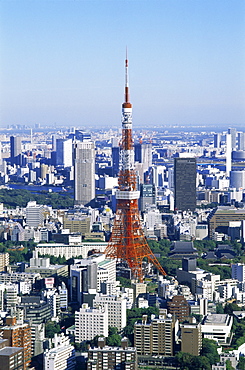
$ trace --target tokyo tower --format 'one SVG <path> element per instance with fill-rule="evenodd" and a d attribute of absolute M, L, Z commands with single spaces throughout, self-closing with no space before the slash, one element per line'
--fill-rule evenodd
<path fill-rule="evenodd" d="M 146 257 L 164 276 L 166 273 L 152 252 L 147 242 L 142 229 L 138 207 L 138 201 L 140 194 L 137 188 L 136 174 L 134 160 L 134 149 L 132 135 L 132 105 L 129 101 L 128 68 L 128 61 L 126 55 L 125 66 L 125 101 L 122 105 L 122 139 L 120 152 L 121 156 L 119 178 L 118 182 L 119 186 L 116 193 L 117 205 L 116 213 L 112 230 L 111 238 L 105 251 L 107 257 L 125 261 L 131 270 L 133 278 L 141 282 L 144 276 L 142 268 L 142 262 Z"/>

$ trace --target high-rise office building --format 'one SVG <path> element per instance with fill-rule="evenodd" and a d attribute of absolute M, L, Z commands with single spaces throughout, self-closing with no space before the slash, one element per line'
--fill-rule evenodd
<path fill-rule="evenodd" d="M 226 135 L 226 173 L 229 178 L 230 175 L 231 167 L 232 161 L 231 163 L 232 149 L 232 137 L 230 133 L 229 133 L 227 134 Z"/>
<path fill-rule="evenodd" d="M 75 143 L 74 154 L 74 172 L 75 176 L 74 197 L 76 204 L 81 204 L 86 205 L 95 198 L 95 150 L 94 143 L 90 141 L 83 142 L 79 142 Z"/>
<path fill-rule="evenodd" d="M 10 139 L 10 152 L 11 158 L 15 158 L 16 157 L 20 154 L 21 154 L 21 137 L 17 136 L 11 136 Z"/>
<path fill-rule="evenodd" d="M 220 148 L 221 144 L 221 134 L 219 133 L 215 133 L 214 136 L 214 148 Z"/>
<path fill-rule="evenodd" d="M 73 154 L 72 143 L 72 139 L 57 139 L 56 142 L 56 165 L 59 165 L 65 167 L 71 167 L 73 163 Z"/>
<path fill-rule="evenodd" d="M 175 209 L 185 211 L 189 210 L 194 211 L 196 207 L 196 158 L 175 158 L 174 169 L 174 193 Z"/>
<path fill-rule="evenodd" d="M 144 171 L 148 170 L 148 168 L 152 166 L 152 144 L 150 143 L 138 143 L 134 145 L 135 153 L 135 161 L 143 164 L 143 169 Z"/>
<path fill-rule="evenodd" d="M 238 135 L 238 150 L 245 150 L 245 133 L 243 132 L 239 132 Z"/>
<path fill-rule="evenodd" d="M 231 146 L 232 150 L 236 150 L 236 129 L 234 128 L 229 128 L 228 130 L 228 134 L 232 135 L 231 136 Z"/>

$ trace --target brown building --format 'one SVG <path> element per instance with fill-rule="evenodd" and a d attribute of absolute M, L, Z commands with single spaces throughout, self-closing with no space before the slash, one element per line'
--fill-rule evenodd
<path fill-rule="evenodd" d="M 5 347 L 1 349 L 0 350 L 0 366 L 1 370 L 24 370 L 24 352 L 23 348 L 13 347 Z"/>
<path fill-rule="evenodd" d="M 229 206 L 219 206 L 213 210 L 208 217 L 209 235 L 210 238 L 212 238 L 213 232 L 218 231 L 218 232 L 227 234 L 228 232 L 229 222 L 234 221 L 240 221 L 245 220 L 245 210 L 243 209 L 237 209 L 233 207 Z"/>
<path fill-rule="evenodd" d="M 199 356 L 202 348 L 202 336 L 201 325 L 199 324 L 193 324 L 190 323 L 186 324 L 182 324 L 181 327 L 181 351 L 186 353 L 190 353 L 190 354 L 195 356 Z"/>
<path fill-rule="evenodd" d="M 167 304 L 168 313 L 172 314 L 174 316 L 181 322 L 183 321 L 190 316 L 190 307 L 186 299 L 181 295 L 177 295 L 173 297 L 172 300 L 168 301 Z"/>
<path fill-rule="evenodd" d="M 174 352 L 175 336 L 178 330 L 178 321 L 174 317 L 170 315 L 168 316 L 160 313 L 159 318 L 155 318 L 149 322 L 147 322 L 147 316 L 143 315 L 141 323 L 135 323 L 134 328 L 134 340 L 135 346 L 137 350 L 138 355 L 152 355 L 173 356 Z"/>
<path fill-rule="evenodd" d="M 16 322 L 16 317 L 7 317 L 6 320 L 6 326 L 0 328 L 0 334 L 3 339 L 7 339 L 8 340 L 8 344 L 7 345 L 11 347 L 22 347 L 24 352 L 24 370 L 26 369 L 31 360 L 31 329 L 29 325 L 27 324 L 17 325 Z"/>
<path fill-rule="evenodd" d="M 99 338 L 98 343 L 98 348 L 90 348 L 88 351 L 88 355 L 87 370 L 103 370 L 104 368 L 108 369 L 129 370 L 138 370 L 137 363 L 137 353 L 135 347 L 128 347 L 128 342 L 127 338 L 122 339 L 121 343 L 121 347 L 112 347 L 106 346 L 105 338 Z"/>

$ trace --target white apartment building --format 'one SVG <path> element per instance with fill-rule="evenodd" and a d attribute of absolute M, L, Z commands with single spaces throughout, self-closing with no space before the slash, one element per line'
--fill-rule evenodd
<path fill-rule="evenodd" d="M 80 343 L 87 340 L 92 340 L 96 335 L 108 337 L 108 313 L 107 306 L 103 307 L 95 308 L 89 308 L 88 304 L 84 303 L 80 309 L 80 310 L 75 312 L 75 342 Z"/>
<path fill-rule="evenodd" d="M 45 351 L 44 354 L 44 370 L 75 370 L 75 352 L 74 348 L 70 343 L 70 339 L 62 334 L 60 335 L 55 334 L 55 336 L 52 340 L 53 348 Z"/>
<path fill-rule="evenodd" d="M 98 307 L 100 306 L 104 308 L 107 306 L 108 312 L 108 324 L 109 326 L 118 328 L 119 331 L 125 327 L 126 325 L 126 317 L 127 299 L 119 296 L 120 295 L 111 295 L 99 294 L 94 298 L 93 303 L 94 307 Z"/>

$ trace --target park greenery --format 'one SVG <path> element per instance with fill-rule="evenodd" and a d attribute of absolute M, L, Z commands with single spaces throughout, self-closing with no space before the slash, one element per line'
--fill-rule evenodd
<path fill-rule="evenodd" d="M 36 193 L 25 189 L 7 189 L 3 188 L 5 189 L 0 189 L 0 203 L 3 203 L 6 208 L 26 207 L 29 201 L 36 201 L 37 204 L 46 205 L 50 206 L 55 209 L 65 209 L 73 206 L 74 202 L 73 198 L 71 193 L 65 192 L 50 192 L 44 191 Z"/>

